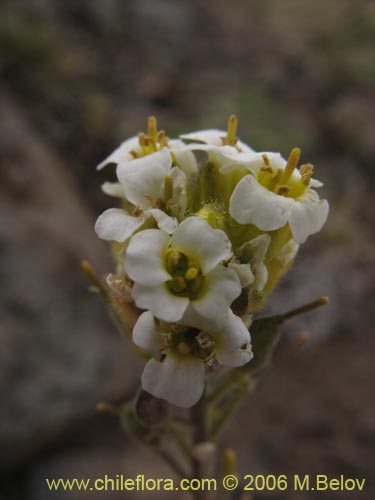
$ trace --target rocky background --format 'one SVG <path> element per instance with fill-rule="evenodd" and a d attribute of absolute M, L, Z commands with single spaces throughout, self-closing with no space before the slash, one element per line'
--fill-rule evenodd
<path fill-rule="evenodd" d="M 375 436 L 373 298 L 374 235 L 372 221 L 374 203 L 371 191 L 374 126 L 371 86 L 374 70 L 371 36 L 374 13 L 371 1 L 331 0 L 238 0 L 231 2 L 220 0 L 2 0 L 0 8 L 0 208 L 0 479 L 0 500 L 161 498 L 159 494 L 48 492 L 44 477 L 96 477 L 108 474 L 171 476 L 171 472 L 151 453 L 125 436 L 116 418 L 96 412 L 97 401 L 124 401 L 135 394 L 141 369 L 129 344 L 120 339 L 98 297 L 87 292 L 87 281 L 80 271 L 80 261 L 86 257 L 101 274 L 112 269 L 108 246 L 97 239 L 92 228 L 96 216 L 113 202 L 98 189 L 110 170 L 97 174 L 95 167 L 120 141 L 144 128 L 148 116 L 154 113 L 169 135 L 207 127 L 225 128 L 228 114 L 237 113 L 241 138 L 257 149 L 280 150 L 285 156 L 294 145 L 302 147 L 303 160 L 316 164 L 318 178 L 326 182 L 322 192 L 331 202 L 331 216 L 323 232 L 307 241 L 292 271 L 273 294 L 269 311 L 281 312 L 327 294 L 331 299 L 330 306 L 287 323 L 273 366 L 253 396 L 243 405 L 236 424 L 227 428 L 222 443 L 239 451 L 241 473 L 342 475 L 368 479 L 365 493 L 261 492 L 252 499 L 373 499 L 375 492 L 371 477 Z M 301 331 L 306 341 L 298 345 Z"/>

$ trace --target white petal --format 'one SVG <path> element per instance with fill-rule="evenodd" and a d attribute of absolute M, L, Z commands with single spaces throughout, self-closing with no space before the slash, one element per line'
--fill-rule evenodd
<path fill-rule="evenodd" d="M 250 346 L 250 334 L 246 327 L 240 318 L 232 313 L 231 313 L 228 319 L 216 336 L 217 342 L 216 357 L 221 364 L 232 367 L 238 367 L 250 361 L 253 356 Z"/>
<path fill-rule="evenodd" d="M 132 204 L 140 206 L 143 210 L 155 205 L 158 199 L 164 199 L 164 195 L 166 171 L 160 164 L 153 164 L 136 172 L 129 174 L 123 176 L 122 183 L 126 197 Z"/>
<path fill-rule="evenodd" d="M 232 254 L 231 244 L 226 234 L 222 230 L 214 229 L 205 221 L 193 216 L 182 221 L 172 236 L 172 247 L 182 252 L 197 262 L 201 267 L 204 275 L 210 271 L 221 262 L 229 259 Z"/>
<path fill-rule="evenodd" d="M 155 353 L 160 350 L 161 346 L 162 346 L 159 334 L 157 331 L 154 318 L 150 311 L 146 311 L 140 315 L 133 329 L 132 336 L 134 342 L 137 346 L 141 348 L 149 351 Z"/>
<path fill-rule="evenodd" d="M 122 184 L 126 183 L 126 177 L 130 174 L 137 173 L 151 166 L 155 165 L 159 165 L 163 167 L 166 172 L 169 170 L 172 164 L 172 159 L 169 150 L 166 148 L 161 149 L 163 150 L 129 161 L 125 162 L 121 162 L 118 166 L 116 171 L 118 179 Z"/>
<path fill-rule="evenodd" d="M 101 186 L 102 191 L 106 194 L 117 198 L 124 198 L 125 196 L 123 186 L 118 182 L 104 182 Z"/>
<path fill-rule="evenodd" d="M 134 158 L 129 152 L 133 150 L 138 151 L 139 149 L 139 142 L 138 137 L 132 137 L 123 142 L 120 146 L 116 149 L 103 161 L 97 166 L 97 170 L 101 170 L 103 168 L 107 165 L 113 163 L 117 164 L 121 162 L 125 162 L 130 161 Z"/>
<path fill-rule="evenodd" d="M 191 303 L 192 307 L 201 315 L 205 317 L 219 320 L 228 314 L 229 308 L 231 304 L 241 293 L 241 287 L 239 279 L 236 273 L 232 270 L 221 266 L 218 266 L 205 275 L 204 288 L 199 297 Z"/>
<path fill-rule="evenodd" d="M 146 364 L 142 377 L 142 386 L 145 391 L 160 399 L 164 399 L 173 404 L 180 407 L 188 408 L 196 404 L 202 395 L 204 386 L 204 365 L 202 361 L 197 358 L 189 356 L 184 357 L 170 356 L 168 355 L 163 362 L 159 362 L 153 359 Z"/>
<path fill-rule="evenodd" d="M 252 283 L 254 282 L 254 276 L 251 270 L 250 265 L 251 264 L 245 264 L 229 263 L 227 268 L 231 269 L 236 272 L 236 273 L 238 277 L 242 288 L 244 288 L 248 286 Z"/>
<path fill-rule="evenodd" d="M 102 214 L 98 218 L 95 225 L 95 230 L 98 236 L 102 239 L 112 241 L 123 242 L 129 238 L 139 227 L 141 227 L 145 220 L 143 216 L 136 217 L 130 216 L 125 210 L 114 208 L 112 208 L 107 210 Z"/>
<path fill-rule="evenodd" d="M 266 266 L 262 260 L 254 264 L 254 269 L 255 279 L 254 284 L 255 288 L 259 291 L 262 291 L 266 284 L 268 279 L 268 270 Z"/>
<path fill-rule="evenodd" d="M 246 242 L 242 245 L 236 250 L 236 255 L 240 257 L 247 246 L 250 246 L 251 250 L 251 263 L 255 260 L 260 261 L 258 260 L 263 260 L 267 252 L 271 239 L 270 235 L 266 234 L 262 234 Z"/>
<path fill-rule="evenodd" d="M 247 175 L 237 185 L 230 199 L 230 213 L 235 220 L 241 224 L 254 224 L 260 229 L 267 231 L 274 230 L 284 226 L 288 220 L 291 209 L 294 203 L 294 199 L 278 195 L 266 189 L 251 175 Z"/>
<path fill-rule="evenodd" d="M 170 240 L 169 236 L 165 233 L 156 229 L 148 229 L 135 234 L 130 241 L 126 253 L 124 267 L 125 271 L 131 279 L 138 283 L 145 285 L 154 285 L 162 283 L 171 278 L 170 274 L 166 271 L 164 259 L 166 249 Z"/>
<path fill-rule="evenodd" d="M 299 244 L 303 243 L 307 238 L 308 236 L 317 232 L 322 228 L 327 218 L 329 210 L 329 206 L 327 200 L 320 200 L 316 192 L 310 189 L 306 191 L 304 196 L 296 200 L 291 213 L 289 221 L 294 240 Z"/>
<path fill-rule="evenodd" d="M 178 225 L 177 219 L 168 215 L 160 209 L 151 209 L 146 212 L 154 218 L 158 225 L 159 229 L 169 234 L 171 234 L 174 232 Z"/>
<path fill-rule="evenodd" d="M 227 131 L 216 129 L 209 129 L 205 130 L 197 131 L 181 135 L 180 136 L 183 140 L 196 141 L 204 143 L 211 145 L 222 146 L 223 142 L 221 138 L 226 137 Z"/>
<path fill-rule="evenodd" d="M 198 172 L 198 167 L 197 162 L 195 156 L 191 150 L 187 148 L 180 148 L 175 150 L 174 148 L 173 153 L 176 159 L 178 165 L 184 173 L 188 176 L 192 175 Z"/>
<path fill-rule="evenodd" d="M 186 181 L 186 175 L 181 169 L 177 167 L 173 167 L 170 171 L 168 175 L 172 178 L 173 182 L 173 202 L 177 204 L 180 208 L 179 212 L 182 216 L 185 213 L 187 204 Z M 168 200 L 164 200 L 167 202 Z"/>
<path fill-rule="evenodd" d="M 178 322 L 181 324 L 187 326 L 193 327 L 206 332 L 214 332 L 218 330 L 222 322 L 222 318 L 208 318 L 201 315 L 195 310 L 191 303 L 190 303 L 185 312 L 182 319 Z"/>
<path fill-rule="evenodd" d="M 169 322 L 179 321 L 183 316 L 186 309 L 189 303 L 189 299 L 185 297 L 179 297 L 171 293 L 165 284 L 160 284 L 152 286 L 147 286 L 137 283 L 135 283 L 132 290 L 132 296 L 137 306 L 141 309 L 148 309 L 159 319 Z"/>
<path fill-rule="evenodd" d="M 318 188 L 323 187 L 324 184 L 320 181 L 316 179 L 311 178 L 309 186 L 313 188 Z"/>
<path fill-rule="evenodd" d="M 267 154 L 270 162 L 275 163 L 279 162 L 283 159 L 279 153 L 266 152 L 268 153 L 238 153 L 234 156 L 229 154 L 225 154 L 221 152 L 218 157 L 222 166 L 220 170 L 221 173 L 228 173 L 234 170 L 238 169 L 238 166 L 242 166 L 251 172 L 257 174 L 264 165 L 264 161 L 263 154 Z"/>

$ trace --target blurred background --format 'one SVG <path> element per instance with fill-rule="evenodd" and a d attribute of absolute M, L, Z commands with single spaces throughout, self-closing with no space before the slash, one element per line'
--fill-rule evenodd
<path fill-rule="evenodd" d="M 254 394 L 242 407 L 235 424 L 228 427 L 221 442 L 238 450 L 241 473 L 343 475 L 368 479 L 365 493 L 260 493 L 253 498 L 292 499 L 375 498 L 374 485 L 370 483 L 375 437 L 373 283 L 374 243 L 372 173 L 374 126 L 371 87 L 374 71 L 372 36 L 375 6 L 371 1 L 333 0 L 133 0 L 2 0 L 0 8 L 0 204 L 1 302 L 0 363 L 0 500 L 124 498 L 122 493 L 47 492 L 44 477 L 94 477 L 110 474 L 170 476 L 170 472 L 153 454 L 124 436 L 117 418 L 96 412 L 97 401 L 123 402 L 134 395 L 142 368 L 127 343 L 120 339 L 99 298 L 87 291 L 88 284 L 79 267 L 84 257 L 102 274 L 113 269 L 109 249 L 93 232 L 95 217 L 114 202 L 99 191 L 101 183 L 115 174 L 110 168 L 98 174 L 94 167 L 124 139 L 145 128 L 147 117 L 153 113 L 169 136 L 201 128 L 225 128 L 229 114 L 237 113 L 240 137 L 257 150 L 281 151 L 285 157 L 294 145 L 302 148 L 302 161 L 316 165 L 316 177 L 326 183 L 320 194 L 330 200 L 331 214 L 323 231 L 304 244 L 293 269 L 273 294 L 267 312 L 282 312 L 324 295 L 330 295 L 331 305 L 287 323 L 273 365 Z M 147 493 L 126 493 L 126 498 L 149 498 Z M 301 332 L 307 340 L 296 348 Z"/>

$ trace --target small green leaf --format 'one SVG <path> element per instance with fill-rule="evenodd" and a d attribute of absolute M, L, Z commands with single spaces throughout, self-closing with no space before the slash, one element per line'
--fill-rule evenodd
<path fill-rule="evenodd" d="M 270 358 L 272 352 L 280 336 L 280 327 L 284 320 L 283 315 L 276 315 L 270 317 L 258 319 L 253 322 L 250 328 L 252 343 L 252 349 L 254 353 L 254 356 L 252 360 L 238 370 L 251 374 L 257 374 L 265 368 Z"/>

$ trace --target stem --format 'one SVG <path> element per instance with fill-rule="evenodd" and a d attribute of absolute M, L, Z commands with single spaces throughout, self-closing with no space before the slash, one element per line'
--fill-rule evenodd
<path fill-rule="evenodd" d="M 172 456 L 171 454 L 160 446 L 154 446 L 154 448 L 158 453 L 171 467 L 181 479 L 184 478 L 188 478 L 189 476 L 186 472 L 180 465 Z"/>
<path fill-rule="evenodd" d="M 230 372 L 229 374 L 225 376 L 215 389 L 211 392 L 207 398 L 207 403 L 210 404 L 222 395 L 230 388 L 233 383 L 233 378 Z"/>
<path fill-rule="evenodd" d="M 213 422 L 209 438 L 214 441 L 218 436 L 225 425 L 229 420 L 232 415 L 237 408 L 243 397 L 248 393 L 249 389 L 247 388 L 240 387 L 229 400 L 224 407 L 225 408 L 220 409 L 220 416 Z"/>
<path fill-rule="evenodd" d="M 177 444 L 182 452 L 186 458 L 190 461 L 193 459 L 192 451 L 182 432 L 175 426 L 169 426 L 168 430 L 171 436 Z"/>
<path fill-rule="evenodd" d="M 193 442 L 194 448 L 207 441 L 207 426 L 206 403 L 206 398 L 204 393 L 198 403 L 191 408 L 191 416 L 193 427 Z M 199 456 L 192 456 L 192 478 L 204 479 L 203 466 L 202 462 L 199 458 Z M 205 491 L 197 491 L 194 492 L 196 500 L 205 500 Z"/>
<path fill-rule="evenodd" d="M 329 303 L 329 299 L 327 296 L 323 296 L 318 299 L 298 308 L 292 310 L 282 315 L 283 320 L 286 320 L 298 315 L 305 313 L 317 308 L 328 304 Z"/>

